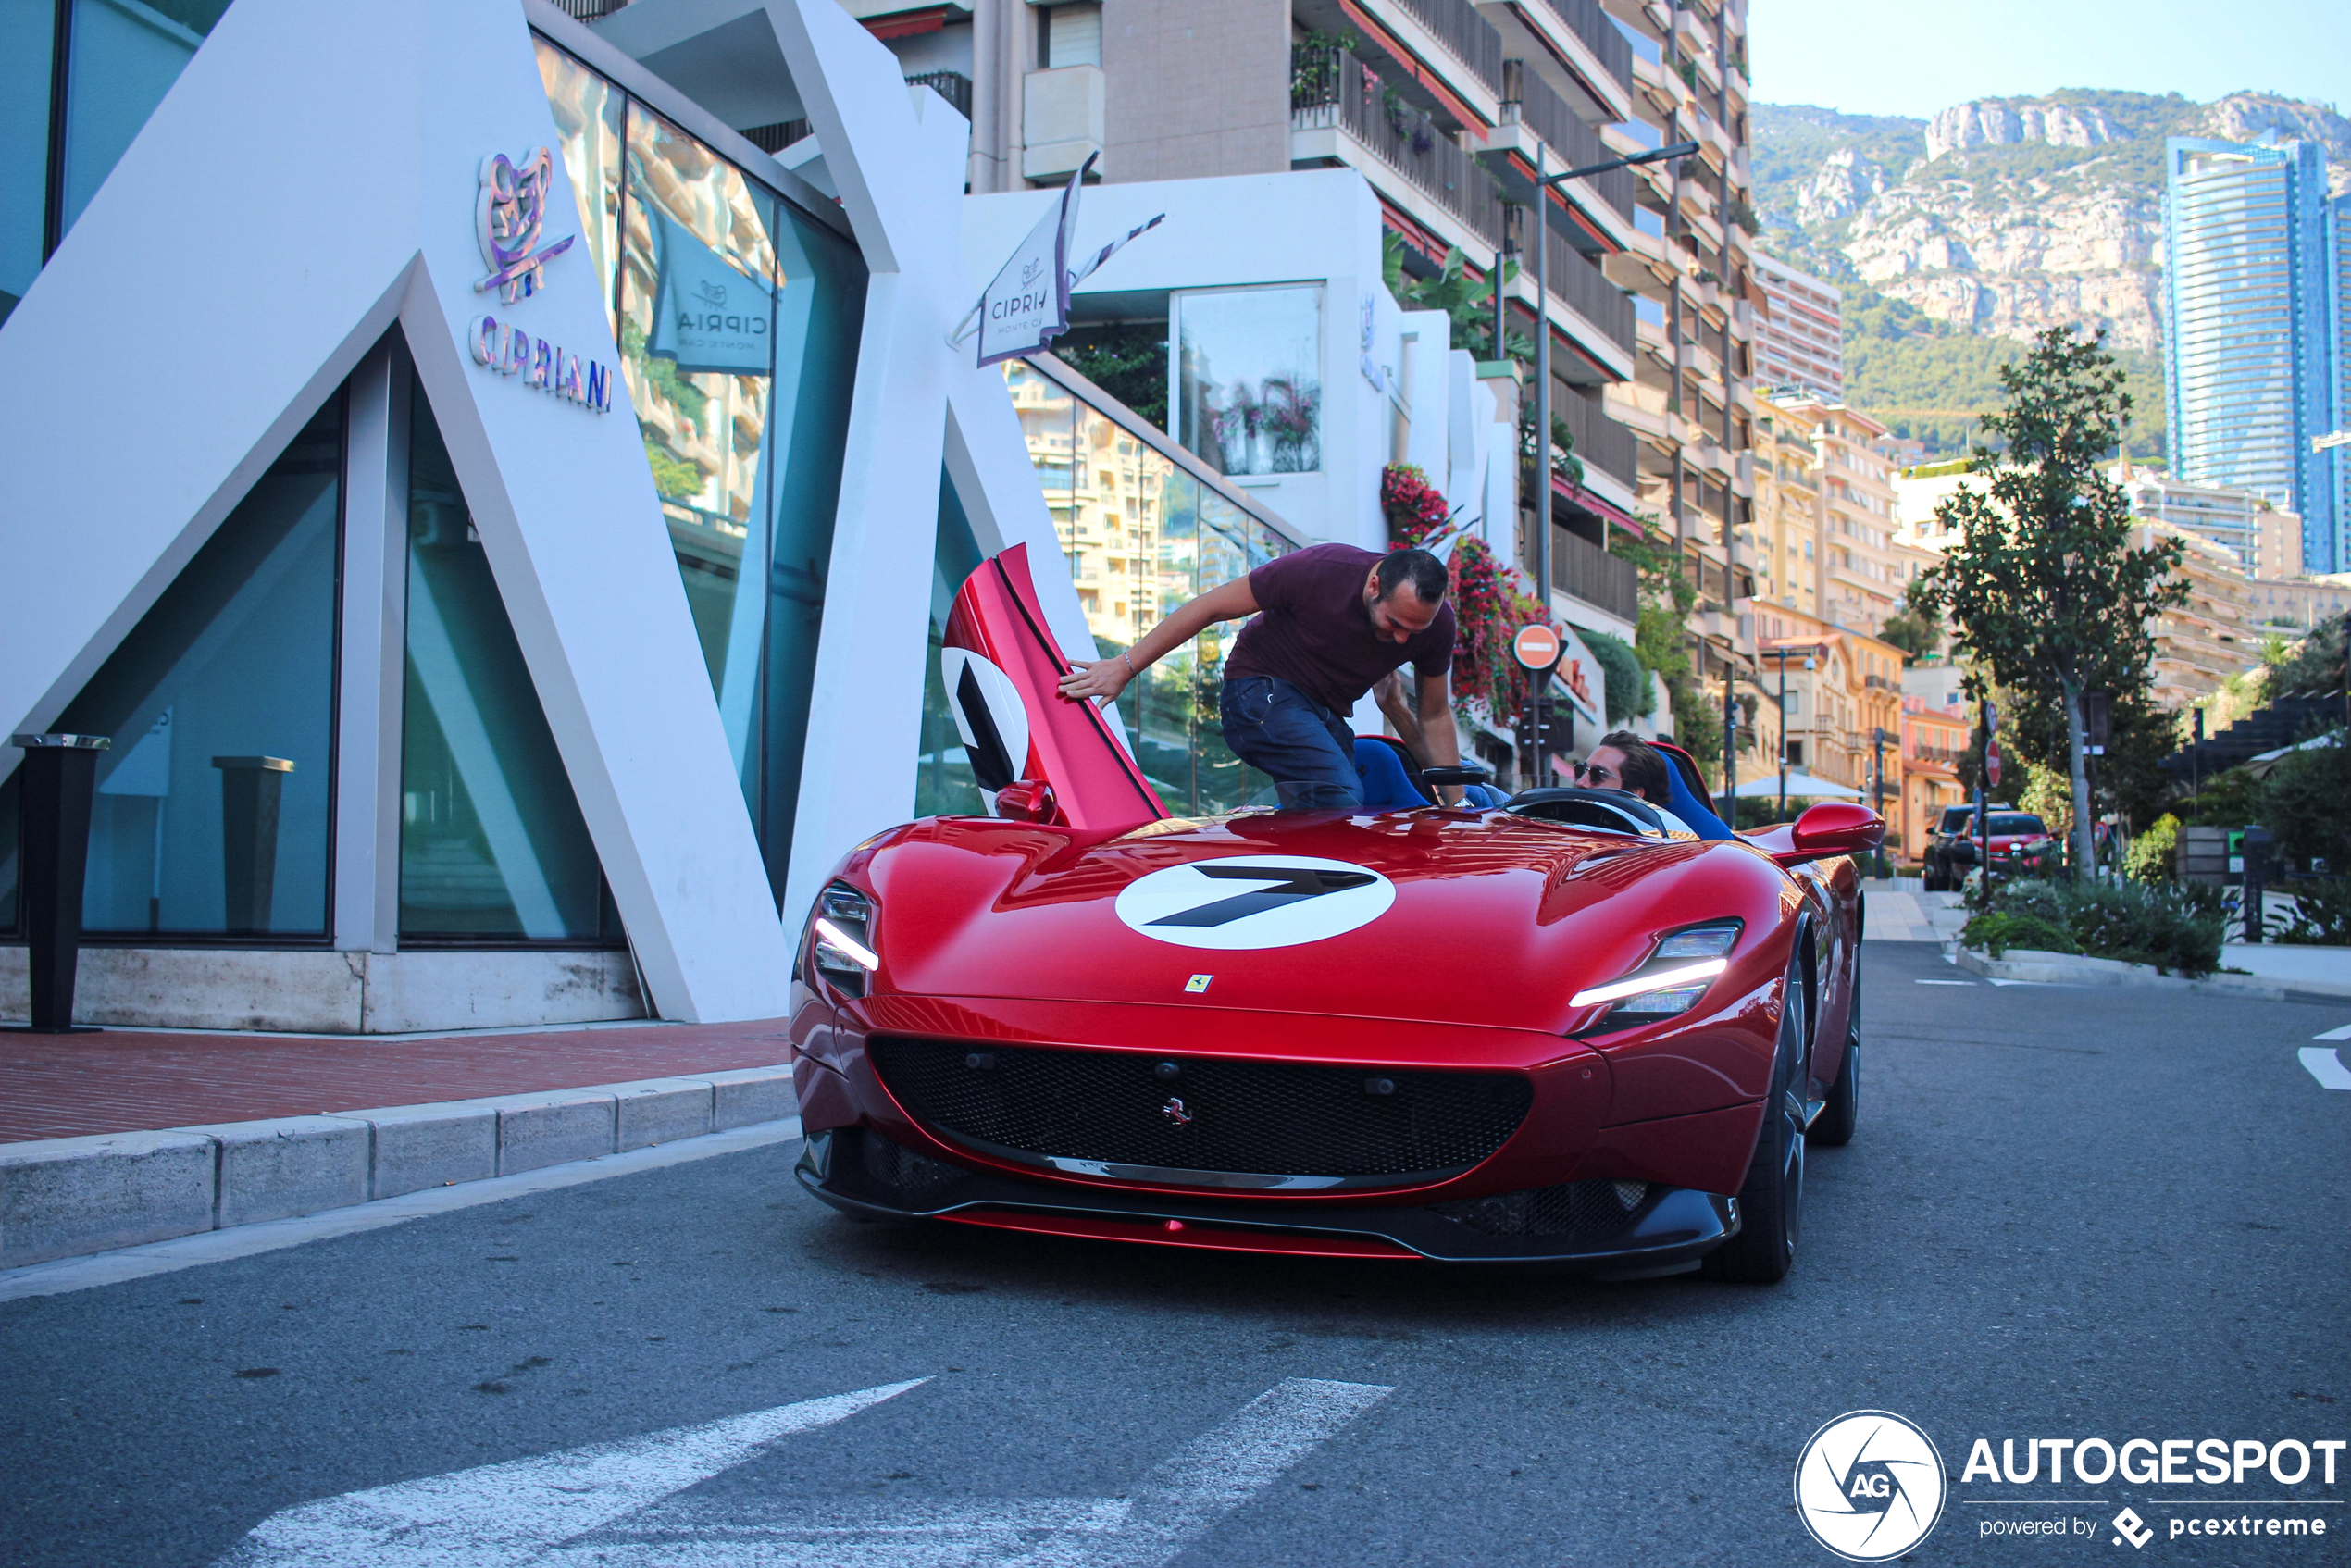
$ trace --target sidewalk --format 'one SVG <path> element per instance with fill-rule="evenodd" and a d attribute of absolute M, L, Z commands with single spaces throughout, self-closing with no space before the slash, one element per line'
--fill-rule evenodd
<path fill-rule="evenodd" d="M 0 1144 L 481 1098 L 778 1064 L 790 1056 L 784 1020 L 713 1025 L 654 1024 L 523 1032 L 487 1031 L 402 1039 L 118 1030 L 65 1036 L 0 1034 Z"/>
<path fill-rule="evenodd" d="M 1874 880 L 1864 883 L 1864 940 L 1947 941 L 1955 939 L 1967 915 L 1959 893 L 1909 890 Z"/>

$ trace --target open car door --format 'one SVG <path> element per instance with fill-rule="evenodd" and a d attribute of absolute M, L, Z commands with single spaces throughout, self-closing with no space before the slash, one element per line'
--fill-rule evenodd
<path fill-rule="evenodd" d="M 1117 715 L 1060 695 L 1058 682 L 1071 667 L 1051 632 L 1035 591 L 1024 543 L 986 560 L 964 582 L 951 609 L 941 650 L 941 673 L 949 706 L 989 811 L 999 816 L 1063 826 L 1088 833 L 1114 834 L 1169 815 L 1115 730 Z"/>

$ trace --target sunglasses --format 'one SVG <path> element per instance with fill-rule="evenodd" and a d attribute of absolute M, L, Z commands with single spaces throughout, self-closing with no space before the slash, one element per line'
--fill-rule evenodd
<path fill-rule="evenodd" d="M 1604 786 L 1611 779 L 1621 779 L 1621 776 L 1617 775 L 1604 765 L 1597 765 L 1579 761 L 1573 767 L 1573 777 L 1581 779 L 1588 778 L 1596 783 Z"/>

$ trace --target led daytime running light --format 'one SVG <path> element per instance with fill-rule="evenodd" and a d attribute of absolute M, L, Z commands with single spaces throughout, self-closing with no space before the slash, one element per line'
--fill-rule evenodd
<path fill-rule="evenodd" d="M 1572 998 L 1571 1006 L 1579 1007 L 1612 1002 L 1651 991 L 1671 989 L 1681 985 L 1710 979 L 1727 969 L 1727 959 L 1718 958 L 1640 974 L 1621 980 L 1580 991 Z"/>
<path fill-rule="evenodd" d="M 878 956 L 862 943 L 849 936 L 829 919 L 820 916 L 814 923 L 814 928 L 820 940 L 869 972 L 878 970 Z"/>

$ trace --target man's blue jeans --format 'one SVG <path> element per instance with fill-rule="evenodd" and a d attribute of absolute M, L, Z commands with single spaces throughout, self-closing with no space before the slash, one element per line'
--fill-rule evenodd
<path fill-rule="evenodd" d="M 1220 703 L 1223 731 L 1228 747 L 1238 758 L 1275 778 L 1282 809 L 1354 811 L 1362 805 L 1362 781 L 1353 761 L 1353 738 L 1341 717 L 1290 683 L 1274 678 L 1246 677 L 1225 681 Z"/>

